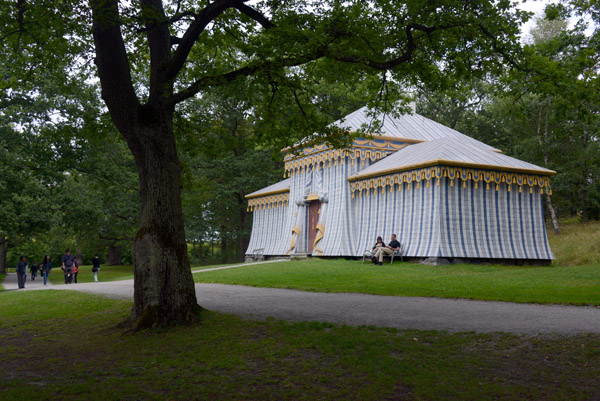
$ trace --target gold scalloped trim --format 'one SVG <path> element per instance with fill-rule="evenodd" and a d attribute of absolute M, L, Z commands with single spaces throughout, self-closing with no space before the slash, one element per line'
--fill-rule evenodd
<path fill-rule="evenodd" d="M 304 149 L 303 154 L 299 156 L 287 155 L 284 159 L 286 176 L 293 176 L 314 165 L 319 166 L 322 162 L 324 167 L 331 167 L 339 164 L 343 165 L 346 157 L 350 158 L 352 165 L 357 157 L 364 164 L 367 159 L 374 161 L 378 160 L 407 146 L 412 143 L 417 143 L 422 141 L 391 140 L 389 139 L 383 140 L 356 138 L 351 149 L 332 149 L 326 145 L 319 145 L 309 148 Z"/>
<path fill-rule="evenodd" d="M 289 202 L 289 192 L 288 192 L 267 196 L 263 196 L 249 199 L 248 204 L 247 211 L 261 210 L 286 206 L 288 206 Z"/>
<path fill-rule="evenodd" d="M 378 194 L 380 189 L 383 195 L 388 187 L 388 190 L 393 190 L 395 185 L 398 185 L 397 191 L 402 191 L 402 184 L 407 183 L 407 190 L 411 190 L 413 183 L 419 188 L 422 180 L 429 187 L 432 180 L 437 178 L 436 185 L 440 187 L 440 178 L 446 178 L 450 179 L 450 186 L 454 186 L 454 180 L 461 180 L 464 189 L 467 181 L 474 181 L 476 190 L 479 182 L 486 183 L 486 189 L 490 190 L 490 184 L 494 185 L 497 192 L 501 183 L 508 184 L 507 191 L 511 191 L 511 185 L 517 185 L 520 193 L 523 186 L 529 186 L 529 193 L 533 193 L 533 188 L 538 187 L 542 189 L 547 188 L 547 192 L 552 195 L 549 176 L 505 171 L 494 171 L 482 169 L 448 166 L 432 166 L 408 171 L 404 171 L 371 178 L 355 178 L 349 183 L 353 199 L 357 191 L 361 197 L 365 190 L 365 195 L 369 196 L 372 188 L 374 194 Z"/>

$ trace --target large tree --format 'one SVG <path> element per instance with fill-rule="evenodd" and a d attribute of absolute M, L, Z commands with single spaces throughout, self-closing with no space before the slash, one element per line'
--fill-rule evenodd
<path fill-rule="evenodd" d="M 434 1 L 416 0 L 401 2 L 390 0 L 364 1 L 274 1 L 218 0 L 210 2 L 145 0 L 121 3 L 116 0 L 89 0 L 97 71 L 102 88 L 102 96 L 116 127 L 125 139 L 135 159 L 140 182 L 141 208 L 139 227 L 133 243 L 135 296 L 130 322 L 133 329 L 196 320 L 198 309 L 186 249 L 181 201 L 181 171 L 174 132 L 173 117 L 179 104 L 202 93 L 208 88 L 241 79 L 257 82 L 263 98 L 256 108 L 264 111 L 264 136 L 278 143 L 291 142 L 314 131 L 323 132 L 324 119 L 314 118 L 317 98 L 304 91 L 304 83 L 313 79 L 310 68 L 297 68 L 325 58 L 332 69 L 350 81 L 358 74 L 380 74 L 380 87 L 370 87 L 373 99 L 393 101 L 394 88 L 410 86 L 420 81 L 440 86 L 465 75 L 480 74 L 499 67 L 503 60 L 515 63 L 513 51 L 517 46 L 518 27 L 523 15 L 514 9 L 511 1 L 476 0 L 467 2 L 451 0 Z M 20 21 L 13 24 L 18 36 L 38 28 L 27 17 L 42 17 L 41 7 L 55 9 L 60 5 L 65 13 L 81 12 L 77 17 L 86 20 L 88 10 L 78 1 L 29 3 L 19 0 L 21 8 L 14 12 Z M 42 29 L 45 33 L 56 20 L 46 16 Z M 60 35 L 79 41 L 78 34 L 62 30 Z M 282 121 L 274 111 L 283 108 L 288 118 Z M 341 136 L 331 136 L 333 142 Z"/>

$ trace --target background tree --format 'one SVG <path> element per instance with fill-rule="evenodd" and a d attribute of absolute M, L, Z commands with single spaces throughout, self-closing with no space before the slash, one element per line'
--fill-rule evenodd
<path fill-rule="evenodd" d="M 502 77 L 464 85 L 459 91 L 431 92 L 422 91 L 419 111 L 442 123 L 456 127 L 460 131 L 483 141 L 502 150 L 507 154 L 557 171 L 558 175 L 553 180 L 553 196 L 546 195 L 546 206 L 553 223 L 554 229 L 558 233 L 558 216 L 578 216 L 583 220 L 600 218 L 600 176 L 598 170 L 600 163 L 599 126 L 598 53 L 599 45 L 598 30 L 591 30 L 585 18 L 576 23 L 573 28 L 568 28 L 566 18 L 578 12 L 593 11 L 588 4 L 585 8 L 577 7 L 585 4 L 573 1 L 574 8 L 550 6 L 547 17 L 537 18 L 520 64 Z"/>
<path fill-rule="evenodd" d="M 462 76 L 500 68 L 500 55 L 510 58 L 517 46 L 516 37 L 522 14 L 514 9 L 510 1 L 433 2 L 411 1 L 400 4 L 392 0 L 374 2 L 304 1 L 247 3 L 241 0 L 220 0 L 199 5 L 192 2 L 148 0 L 121 4 L 115 0 L 89 0 L 95 51 L 95 62 L 102 87 L 102 95 L 115 126 L 125 139 L 135 159 L 140 182 L 141 210 L 139 227 L 133 245 L 135 296 L 130 323 L 134 329 L 171 323 L 195 321 L 197 307 L 186 248 L 180 190 L 181 178 L 173 124 L 174 114 L 179 104 L 212 87 L 247 78 L 256 81 L 263 98 L 256 108 L 268 112 L 261 115 L 268 130 L 260 132 L 268 141 L 292 143 L 313 132 L 332 134 L 323 128 L 325 121 L 311 114 L 317 107 L 311 101 L 303 104 L 297 90 L 311 80 L 310 69 L 296 69 L 318 59 L 328 59 L 339 73 L 350 79 L 361 73 L 389 72 L 381 76 L 389 95 L 394 87 L 422 82 L 441 85 Z M 1 5 L 16 17 L 4 30 L 17 41 L 31 30 L 43 38 L 53 36 L 89 43 L 84 26 L 64 27 L 76 21 L 89 21 L 85 3 L 72 0 L 57 4 L 43 1 L 23 7 L 23 2 Z M 286 126 L 281 126 L 275 109 L 287 112 Z M 344 143 L 344 136 L 328 136 L 331 142 Z M 370 91 L 373 99 L 381 98 L 377 87 Z M 290 104 L 296 108 L 296 114 L 289 113 Z M 88 56 L 83 46 L 78 55 Z M 385 96 L 392 104 L 395 96 Z"/>

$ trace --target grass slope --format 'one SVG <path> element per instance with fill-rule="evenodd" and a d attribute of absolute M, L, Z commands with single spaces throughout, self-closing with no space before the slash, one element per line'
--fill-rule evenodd
<path fill-rule="evenodd" d="M 600 265 L 600 221 L 593 221 L 585 223 L 566 223 L 560 224 L 560 234 L 555 234 L 550 228 L 548 231 L 548 236 L 550 244 L 556 258 L 556 264 L 560 266 L 593 265 Z"/>
<path fill-rule="evenodd" d="M 227 315 L 205 312 L 200 325 L 126 335 L 113 327 L 129 313 L 131 303 L 67 291 L 48 291 L 36 292 L 0 292 L 0 371 L 4 372 L 0 385 L 0 400 L 188 400 L 192 399 L 245 400 L 384 400 L 388 399 L 503 400 L 594 400 L 599 391 L 597 378 L 600 373 L 600 336 L 546 337 L 487 334 L 403 331 L 365 327 L 357 328 L 318 323 L 287 323 L 278 321 L 250 322 Z"/>

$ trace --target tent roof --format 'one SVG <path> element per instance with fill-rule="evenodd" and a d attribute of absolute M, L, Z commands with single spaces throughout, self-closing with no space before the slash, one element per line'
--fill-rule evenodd
<path fill-rule="evenodd" d="M 276 193 L 289 192 L 290 188 L 291 178 L 288 178 L 284 180 L 249 194 L 244 197 L 248 198 L 252 198 L 264 196 L 274 194 Z"/>
<path fill-rule="evenodd" d="M 355 180 L 397 172 L 425 166 L 441 164 L 480 168 L 494 170 L 517 171 L 531 174 L 546 175 L 552 175 L 556 172 L 514 158 L 503 154 L 491 151 L 470 143 L 466 143 L 456 138 L 443 138 L 412 145 L 404 148 L 362 170 L 348 180 Z"/>
<path fill-rule="evenodd" d="M 481 147 L 499 152 L 499 150 L 448 127 L 434 121 L 419 114 L 414 113 L 412 114 L 405 114 L 397 118 L 390 115 L 376 117 L 382 120 L 382 125 L 380 131 L 373 135 L 380 136 L 394 137 L 400 139 L 409 139 L 417 141 L 429 141 L 446 137 L 454 138 L 463 143 L 469 143 Z M 350 131 L 356 131 L 362 128 L 363 124 L 367 126 L 373 121 L 373 117 L 370 117 L 367 113 L 369 109 L 365 106 L 332 123 L 332 125 L 342 128 L 349 128 Z"/>

